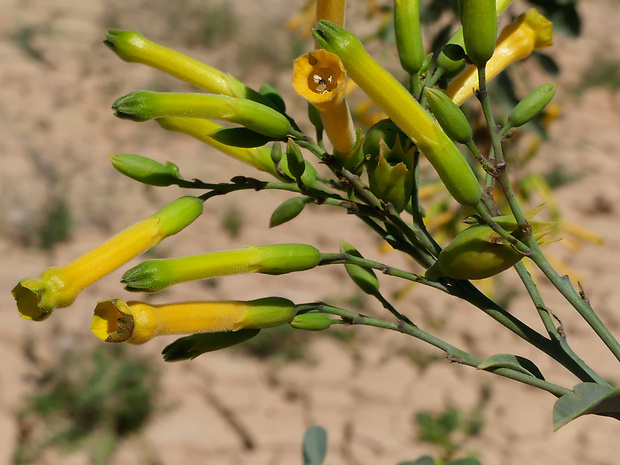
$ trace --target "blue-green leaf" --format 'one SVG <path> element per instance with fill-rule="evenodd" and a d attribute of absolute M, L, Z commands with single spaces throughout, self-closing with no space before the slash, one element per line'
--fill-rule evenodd
<path fill-rule="evenodd" d="M 235 147 L 246 148 L 261 147 L 274 139 L 272 138 L 256 132 L 244 127 L 226 127 L 224 128 L 217 129 L 208 134 L 211 137 L 222 144 Z"/>
<path fill-rule="evenodd" d="M 620 389 L 614 389 L 610 387 L 594 383 L 581 383 L 573 387 L 573 393 L 562 396 L 555 402 L 553 410 L 553 426 L 556 431 L 570 421 L 583 415 L 592 414 L 611 417 L 620 420 Z"/>
<path fill-rule="evenodd" d="M 327 451 L 327 433 L 324 428 L 315 425 L 309 428 L 305 433 L 303 443 L 303 449 L 304 465 L 322 465 Z"/>
<path fill-rule="evenodd" d="M 507 368 L 544 380 L 544 378 L 542 374 L 535 364 L 526 358 L 511 354 L 495 354 L 483 361 L 477 368 L 478 369 L 492 372 L 496 369 L 501 368 Z"/>

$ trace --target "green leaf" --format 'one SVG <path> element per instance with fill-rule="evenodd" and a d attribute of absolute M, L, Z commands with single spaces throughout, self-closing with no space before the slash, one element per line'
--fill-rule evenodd
<path fill-rule="evenodd" d="M 257 335 L 261 331 L 258 329 L 243 329 L 236 331 L 196 334 L 180 338 L 165 347 L 162 353 L 166 362 L 172 362 L 193 359 L 205 353 L 230 347 L 246 341 Z"/>
<path fill-rule="evenodd" d="M 414 461 L 406 461 L 398 463 L 397 465 L 435 465 L 435 460 L 430 456 L 422 456 L 420 457 Z"/>
<path fill-rule="evenodd" d="M 282 97 L 275 88 L 267 84 L 263 84 L 259 89 L 259 93 L 266 97 L 272 105 L 272 107 L 282 113 L 286 113 L 286 106 L 284 101 Z"/>
<path fill-rule="evenodd" d="M 321 465 L 324 461 L 327 450 L 327 433 L 324 428 L 315 425 L 309 428 L 305 433 L 303 441 L 303 449 L 304 465 Z"/>
<path fill-rule="evenodd" d="M 273 138 L 256 132 L 244 127 L 230 127 L 215 130 L 208 134 L 211 137 L 222 144 L 235 147 L 248 148 L 260 147 L 273 140 Z"/>
<path fill-rule="evenodd" d="M 610 387 L 594 383 L 581 383 L 573 387 L 573 393 L 562 396 L 555 402 L 553 410 L 553 425 L 555 431 L 569 422 L 583 415 L 592 414 L 611 417 L 620 420 L 620 389 L 614 389 Z"/>
<path fill-rule="evenodd" d="M 508 354 L 495 354 L 483 361 L 477 368 L 478 369 L 488 371 L 493 371 L 499 368 L 507 368 L 544 380 L 543 375 L 533 362 L 525 358 L 516 355 Z"/>

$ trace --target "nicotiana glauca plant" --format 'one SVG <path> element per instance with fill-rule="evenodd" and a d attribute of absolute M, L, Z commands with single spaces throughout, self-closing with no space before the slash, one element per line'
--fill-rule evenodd
<path fill-rule="evenodd" d="M 102 342 L 140 344 L 160 335 L 184 335 L 163 349 L 165 361 L 185 360 L 241 343 L 276 326 L 289 325 L 299 331 L 324 331 L 335 325 L 369 326 L 405 334 L 443 351 L 448 360 L 530 385 L 556 397 L 552 418 L 556 429 L 584 413 L 620 418 L 619 393 L 572 350 L 563 330 L 544 301 L 526 265 L 536 267 L 566 300 L 566 307 L 578 312 L 619 361 L 620 344 L 598 317 L 584 291 L 554 269 L 539 246 L 553 239 L 556 223 L 535 219 L 540 208 L 526 211 L 512 180 L 506 140 L 524 124 L 541 114 L 553 98 L 555 84 L 545 84 L 531 92 L 499 120 L 493 110 L 487 83 L 510 65 L 552 44 L 552 23 L 534 8 L 523 12 L 500 31 L 497 18 L 510 6 L 510 0 L 459 0 L 460 28 L 439 54 L 425 53 L 418 0 L 395 0 L 392 11 L 399 60 L 408 77 L 404 85 L 380 65 L 345 26 L 345 0 L 317 0 L 314 36 L 317 47 L 293 62 L 292 83 L 298 95 L 308 100 L 308 116 L 315 133 L 305 134 L 275 88 L 264 84 L 257 92 L 229 74 L 151 41 L 134 31 L 108 30 L 104 43 L 124 61 L 146 64 L 201 88 L 201 93 L 135 91 L 114 101 L 115 116 L 136 121 L 156 120 L 163 129 L 187 134 L 259 170 L 268 180 L 236 176 L 228 182 L 207 182 L 182 176 L 174 163 L 163 164 L 140 155 L 114 154 L 109 159 L 119 172 L 139 182 L 160 187 L 177 186 L 193 193 L 178 199 L 71 262 L 45 270 L 36 278 L 22 279 L 12 290 L 21 316 L 34 322 L 49 318 L 56 309 L 69 306 L 83 289 L 173 234 L 180 233 L 202 214 L 203 202 L 240 190 L 252 195 L 264 189 L 287 191 L 292 195 L 274 211 L 269 224 L 274 227 L 296 218 L 309 203 L 339 207 L 343 213 L 352 215 L 394 249 L 416 261 L 425 272 L 416 273 L 363 257 L 353 246 L 343 241 L 339 251 L 322 251 L 302 243 L 259 245 L 183 257 L 148 260 L 125 272 L 122 281 L 128 291 L 155 293 L 179 283 L 242 273 L 283 274 L 342 264 L 353 282 L 367 294 L 377 299 L 387 312 L 383 320 L 323 302 L 296 303 L 277 295 L 246 301 L 149 303 L 111 299 L 96 303 L 91 330 Z M 376 270 L 396 280 L 421 284 L 472 305 L 574 374 L 575 386 L 562 386 L 546 379 L 533 362 L 510 352 L 482 356 L 463 350 L 413 322 L 407 308 L 398 308 L 381 293 Z M 441 184 L 460 208 L 465 225 L 445 248 L 430 232 L 420 196 L 424 158 L 431 164 Z M 529 326 L 486 295 L 471 281 L 495 276 L 514 267 L 544 327 L 544 334 Z M 347 102 L 347 82 L 355 82 L 386 116 L 364 132 L 356 126 Z M 478 144 L 460 104 L 475 97 L 483 115 L 490 146 Z M 313 157 L 326 167 L 321 174 L 307 161 Z"/>

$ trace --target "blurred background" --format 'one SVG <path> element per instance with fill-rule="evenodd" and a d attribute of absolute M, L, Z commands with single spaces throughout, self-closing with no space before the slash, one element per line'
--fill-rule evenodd
<path fill-rule="evenodd" d="M 141 65 L 124 63 L 101 43 L 106 28 L 131 29 L 234 75 L 255 89 L 268 82 L 284 95 L 290 113 L 310 133 L 305 102 L 295 95 L 290 83 L 293 58 L 314 47 L 307 31 L 313 20 L 304 0 L 221 1 L 67 0 L 0 0 L 0 284 L 0 464 L 231 464 L 278 465 L 301 463 L 301 439 L 306 428 L 317 423 L 328 429 L 330 444 L 327 461 L 330 465 L 391 464 L 428 454 L 440 459 L 476 456 L 484 463 L 613 464 L 620 423 L 602 417 L 582 418 L 553 434 L 551 423 L 552 396 L 533 389 L 447 362 L 441 354 L 412 339 L 368 328 L 340 328 L 313 335 L 276 328 L 233 350 L 203 355 L 194 361 L 166 364 L 159 352 L 174 339 L 161 338 L 142 346 L 117 347 L 100 344 L 88 329 L 96 301 L 128 295 L 119 284 L 122 269 L 83 292 L 73 306 L 59 310 L 43 324 L 20 319 L 9 290 L 20 280 L 72 259 L 182 194 L 176 188 L 145 187 L 118 174 L 107 161 L 109 153 L 133 153 L 177 164 L 184 176 L 214 183 L 239 175 L 268 177 L 181 134 L 167 132 L 154 123 L 136 123 L 115 119 L 109 106 L 118 97 L 134 90 L 195 91 L 193 87 Z M 591 235 L 564 233 L 566 240 L 548 249 L 566 271 L 585 285 L 590 300 L 613 332 L 620 334 L 619 246 L 620 158 L 620 37 L 615 31 L 620 19 L 619 0 L 535 1 L 556 23 L 555 46 L 520 66 L 496 84 L 497 101 L 504 104 L 545 82 L 558 82 L 553 111 L 515 142 L 516 152 L 527 154 L 527 163 L 514 174 L 539 173 L 548 187 L 564 222 L 585 227 Z M 204 215 L 189 229 L 157 246 L 149 256 L 168 257 L 253 245 L 296 241 L 310 243 L 326 252 L 338 250 L 340 239 L 353 243 L 366 257 L 413 269 L 413 264 L 384 250 L 354 219 L 327 207 L 308 207 L 298 219 L 269 231 L 269 214 L 289 196 L 278 191 L 248 194 L 238 193 L 208 201 Z M 570 387 L 574 379 L 469 306 L 439 294 L 381 278 L 385 292 L 413 321 L 481 357 L 504 351 L 532 358 L 550 381 Z M 299 303 L 324 300 L 368 314 L 381 314 L 381 309 L 357 290 L 338 266 L 285 276 L 238 276 L 179 286 L 148 298 L 152 301 L 246 299 L 280 294 Z M 366 41 L 367 48 L 400 78 L 389 19 L 392 1 L 350 1 L 346 25 Z M 611 382 L 620 381 L 616 362 L 541 277 L 541 291 L 560 319 L 574 349 Z M 539 329 L 536 314 L 510 271 L 485 288 L 519 318 Z M 427 2 L 428 43 L 451 30 L 451 2 Z M 372 123 L 375 111 L 358 88 L 350 97 L 360 125 Z M 509 14 L 520 14 L 533 3 L 516 0 Z M 534 188 L 532 202 L 544 196 Z"/>

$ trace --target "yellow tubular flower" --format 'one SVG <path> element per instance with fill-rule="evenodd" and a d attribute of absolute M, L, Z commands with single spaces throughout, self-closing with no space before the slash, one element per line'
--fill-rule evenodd
<path fill-rule="evenodd" d="M 324 50 L 316 50 L 297 58 L 294 63 L 293 85 L 297 93 L 306 99 L 312 105 L 319 110 L 324 128 L 334 148 L 335 156 L 346 168 L 351 169 L 355 166 L 357 160 L 351 160 L 350 156 L 356 141 L 355 128 L 345 99 L 346 87 L 346 73 L 338 57 Z"/>
<path fill-rule="evenodd" d="M 518 17 L 515 22 L 504 28 L 498 38 L 494 54 L 486 65 L 486 76 L 489 81 L 513 62 L 526 58 L 535 50 L 553 45 L 552 34 L 552 23 L 534 9 L 530 10 Z M 477 68 L 472 65 L 451 81 L 445 93 L 459 106 L 472 95 L 478 88 L 478 79 Z"/>
<path fill-rule="evenodd" d="M 164 335 L 224 332 L 245 329 L 259 329 L 277 326 L 287 323 L 294 318 L 296 311 L 295 305 L 287 299 L 274 297 L 249 301 L 199 302 L 188 302 L 159 305 L 149 305 L 143 302 L 131 301 L 126 303 L 122 300 L 115 299 L 99 302 L 95 309 L 91 327 L 91 331 L 104 342 L 116 343 L 127 342 L 133 344 L 142 344 L 157 336 Z"/>
<path fill-rule="evenodd" d="M 122 59 L 129 62 L 138 62 L 160 70 L 199 87 L 211 93 L 220 94 L 237 97 L 246 97 L 253 92 L 247 86 L 230 75 L 176 51 L 160 45 L 149 40 L 137 32 L 111 29 L 106 34 L 105 44 L 111 49 Z"/>
<path fill-rule="evenodd" d="M 12 291 L 21 316 L 29 320 L 40 321 L 49 317 L 54 309 L 70 306 L 83 289 L 143 252 L 159 243 L 163 239 L 180 231 L 201 215 L 204 201 L 195 197 L 183 197 L 171 203 L 154 215 L 139 222 L 111 238 L 107 241 L 68 264 L 47 269 L 37 278 L 22 279 Z"/>
<path fill-rule="evenodd" d="M 316 21 L 328 20 L 342 27 L 344 27 L 346 0 L 317 0 Z"/>

